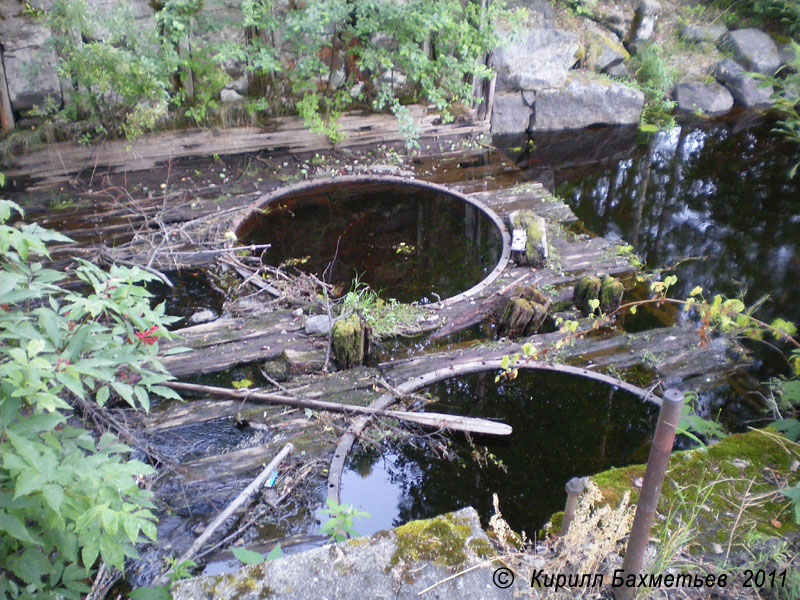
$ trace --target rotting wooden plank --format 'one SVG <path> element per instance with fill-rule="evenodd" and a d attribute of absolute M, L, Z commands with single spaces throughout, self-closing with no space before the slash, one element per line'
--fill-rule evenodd
<path fill-rule="evenodd" d="M 274 438 L 267 444 L 255 446 L 222 454 L 205 457 L 184 463 L 177 468 L 185 482 L 189 483 L 220 478 L 222 475 L 226 478 L 234 478 L 254 470 L 264 463 L 264 456 L 298 436 L 299 432 Z"/>
<path fill-rule="evenodd" d="M 745 358 L 735 341 L 729 340 L 703 348 L 698 333 L 692 324 L 629 334 L 609 331 L 600 337 L 596 335 L 578 339 L 558 350 L 555 355 L 561 363 L 577 363 L 588 368 L 599 370 L 621 370 L 644 364 L 653 368 L 657 378 L 679 384 L 682 379 L 701 376 L 711 377 L 715 373 L 728 373 L 737 364 L 742 364 Z M 448 365 L 470 360 L 493 360 L 510 354 L 521 353 L 523 342 L 530 342 L 540 351 L 546 348 L 552 348 L 565 335 L 558 332 L 536 335 L 518 342 L 498 341 L 489 346 L 479 345 L 470 348 L 451 350 L 400 361 L 381 363 L 380 368 L 385 378 L 394 386 L 436 368 L 444 368 Z M 652 364 L 642 359 L 646 353 L 653 358 Z"/>
<path fill-rule="evenodd" d="M 274 406 L 244 402 L 240 400 L 202 399 L 188 399 L 184 393 L 185 402 L 171 402 L 162 410 L 155 410 L 146 415 L 141 415 L 141 428 L 149 432 L 156 431 L 239 416 L 242 420 L 250 422 L 263 422 L 275 419 L 288 408 L 281 406 Z M 366 406 L 380 394 L 376 386 L 377 370 L 369 367 L 359 367 L 350 370 L 327 374 L 319 374 L 303 376 L 286 383 L 285 389 L 291 394 L 313 399 L 323 398 L 328 401 Z"/>
<path fill-rule="evenodd" d="M 162 356 L 162 363 L 173 376 L 180 377 L 202 373 L 211 373 L 223 371 L 233 366 L 264 360 L 274 360 L 287 348 L 302 352 L 313 352 L 319 342 L 307 336 L 299 323 L 295 323 L 288 311 L 277 311 L 266 317 L 250 317 L 244 318 L 224 317 L 212 322 L 180 329 L 173 332 L 179 338 L 162 344 L 163 352 L 177 346 L 192 348 L 191 352 Z"/>
<path fill-rule="evenodd" d="M 137 171 L 151 169 L 159 163 L 178 158 L 238 154 L 265 150 L 273 152 L 282 151 L 294 153 L 329 150 L 333 147 L 325 136 L 311 133 L 299 117 L 284 117 L 276 120 L 269 130 L 254 127 L 167 132 L 144 136 L 132 143 L 124 140 L 106 141 L 95 147 L 85 147 L 68 142 L 47 145 L 45 149 L 17 156 L 6 172 L 9 177 L 27 176 L 35 180 L 45 180 L 49 184 L 68 179 L 83 170 L 110 167 L 117 171 Z M 400 142 L 405 140 L 393 115 L 354 113 L 346 113 L 338 122 L 346 138 L 337 147 Z M 488 133 L 489 122 L 462 122 L 446 125 L 439 124 L 436 115 L 426 114 L 426 108 L 418 105 L 409 107 L 423 137 L 472 135 Z"/>

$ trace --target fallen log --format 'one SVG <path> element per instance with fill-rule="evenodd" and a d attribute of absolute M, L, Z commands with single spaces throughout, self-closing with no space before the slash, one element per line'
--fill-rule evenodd
<path fill-rule="evenodd" d="M 169 382 L 165 384 L 172 389 L 238 399 L 244 401 L 273 403 L 312 409 L 372 416 L 383 416 L 415 423 L 422 426 L 480 434 L 506 436 L 512 434 L 512 428 L 508 425 L 483 419 L 435 413 L 412 413 L 404 411 L 383 410 L 367 407 L 348 405 L 268 393 L 243 390 L 239 391 L 225 388 L 178 382 Z"/>

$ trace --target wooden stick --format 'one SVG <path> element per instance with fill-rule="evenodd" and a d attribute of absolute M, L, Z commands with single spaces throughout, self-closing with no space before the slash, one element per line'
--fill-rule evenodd
<path fill-rule="evenodd" d="M 403 411 L 386 410 L 300 398 L 276 394 L 243 390 L 239 391 L 211 386 L 178 382 L 168 382 L 164 384 L 176 390 L 226 397 L 246 401 L 266 402 L 327 411 L 391 417 L 429 427 L 483 434 L 504 436 L 512 434 L 512 428 L 508 425 L 483 419 L 435 413 L 414 413 Z"/>
<path fill-rule="evenodd" d="M 251 483 L 215 518 L 189 548 L 174 564 L 180 565 L 195 556 L 202 546 L 225 521 L 259 489 L 264 482 L 285 458 L 293 451 L 294 447 L 292 443 L 287 443 L 281 450 Z M 166 579 L 173 569 L 170 569 L 158 578 L 152 585 L 156 586 L 166 583 Z"/>

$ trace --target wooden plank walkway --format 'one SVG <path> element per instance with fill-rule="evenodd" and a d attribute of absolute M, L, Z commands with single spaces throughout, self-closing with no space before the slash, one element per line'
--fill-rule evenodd
<path fill-rule="evenodd" d="M 502 216 L 520 208 L 528 208 L 548 218 L 548 234 L 553 254 L 550 264 L 541 270 L 509 263 L 503 273 L 477 297 L 430 309 L 439 317 L 440 327 L 467 313 L 511 284 L 520 286 L 534 283 L 556 299 L 570 298 L 572 285 L 584 275 L 601 273 L 617 276 L 633 275 L 637 270 L 629 256 L 618 254 L 615 242 L 570 232 L 569 227 L 578 220 L 569 207 L 538 184 L 524 184 L 510 189 L 493 192 L 482 192 L 474 195 Z M 698 337 L 692 326 L 657 329 L 637 334 L 624 334 L 616 330 L 606 330 L 601 337 L 594 336 L 576 342 L 559 353 L 559 361 L 607 371 L 621 371 L 643 365 L 653 370 L 653 377 L 674 383 L 689 379 L 706 389 L 720 383 L 733 366 L 727 342 L 716 349 L 701 349 Z M 283 309 L 263 314 L 226 317 L 214 322 L 178 330 L 181 339 L 171 344 L 192 347 L 194 352 L 165 357 L 165 363 L 170 372 L 179 377 L 226 370 L 236 365 L 277 359 L 285 348 L 314 354 L 322 361 L 326 352 L 326 340 L 309 338 L 302 330 L 302 318 L 293 318 L 288 310 Z M 454 361 L 497 357 L 519 351 L 520 344 L 503 341 L 425 354 L 407 361 L 395 361 L 381 365 L 381 371 L 395 384 L 425 369 L 448 364 Z M 554 345 L 562 334 L 533 335 L 529 340 L 542 348 Z M 743 357 L 734 352 L 736 360 Z"/>

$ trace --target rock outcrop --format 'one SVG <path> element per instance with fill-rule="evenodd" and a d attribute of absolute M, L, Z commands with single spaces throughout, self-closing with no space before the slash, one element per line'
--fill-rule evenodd
<path fill-rule="evenodd" d="M 718 43 L 728 32 L 727 26 L 720 24 L 705 24 L 703 25 L 687 25 L 682 28 L 680 34 L 681 38 L 685 41 L 693 43 Z"/>
<path fill-rule="evenodd" d="M 638 124 L 644 102 L 644 96 L 642 92 L 618 82 L 595 78 L 575 73 L 562 88 L 545 90 L 537 94 L 534 109 L 534 117 L 531 128 L 536 131 L 570 129 L 577 129 L 599 124 L 616 125 Z"/>
<path fill-rule="evenodd" d="M 531 107 L 525 102 L 522 92 L 519 91 L 500 93 L 495 97 L 491 123 L 491 134 L 496 135 L 515 134 L 527 131 L 529 129 L 531 117 Z"/>
<path fill-rule="evenodd" d="M 248 597 L 301 600 L 317 599 L 322 597 L 352 600 L 368 597 L 410 600 L 418 597 L 425 590 L 435 586 L 435 597 L 447 600 L 472 596 L 493 600 L 502 600 L 527 591 L 529 583 L 521 576 L 509 590 L 490 584 L 496 567 L 486 559 L 498 554 L 481 527 L 478 515 L 474 509 L 466 508 L 456 512 L 423 521 L 413 521 L 394 530 L 378 533 L 369 538 L 358 538 L 344 543 L 317 548 L 285 558 L 245 567 L 235 574 L 202 577 L 176 582 L 171 591 L 176 600 L 204 600 Z"/>
<path fill-rule="evenodd" d="M 730 91 L 718 83 L 709 84 L 699 81 L 682 82 L 676 86 L 674 93 L 678 111 L 686 113 L 699 113 L 709 116 L 718 116 L 726 114 L 730 111 L 734 103 L 734 99 Z"/>
<path fill-rule="evenodd" d="M 762 82 L 749 73 L 738 63 L 731 59 L 725 59 L 716 64 L 715 75 L 716 79 L 728 89 L 738 103 L 747 108 L 764 108 L 770 105 L 770 98 L 773 93 L 773 89 L 771 85 L 762 88 Z"/>
<path fill-rule="evenodd" d="M 14 110 L 22 112 L 30 110 L 34 105 L 43 106 L 49 96 L 60 106 L 62 98 L 61 85 L 56 71 L 57 59 L 53 50 L 47 46 L 46 42 L 50 35 L 49 31 L 36 21 L 25 15 L 25 4 L 14 0 L 0 0 L 0 37 L 3 47 L 2 53 L 9 95 Z"/>
<path fill-rule="evenodd" d="M 497 72 L 497 91 L 534 90 L 562 86 L 566 79 L 567 72 L 575 63 L 579 45 L 578 38 L 574 33 L 551 29 L 531 29 L 523 39 L 508 42 L 494 52 L 494 67 Z"/>
<path fill-rule="evenodd" d="M 657 21 L 662 11 L 661 4 L 656 0 L 640 0 L 635 12 L 626 41 L 626 44 L 635 51 L 641 46 L 649 42 L 654 35 Z"/>
<path fill-rule="evenodd" d="M 780 66 L 781 62 L 776 44 L 769 35 L 757 29 L 751 29 L 738 30 L 729 32 L 724 41 L 725 46 L 730 47 L 734 52 L 736 61 L 749 70 L 768 75 L 773 75 Z"/>

